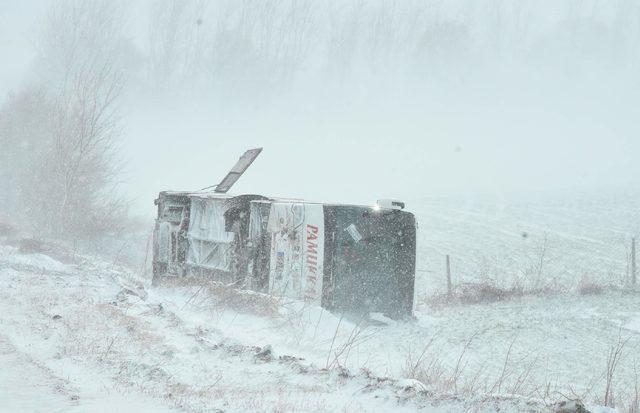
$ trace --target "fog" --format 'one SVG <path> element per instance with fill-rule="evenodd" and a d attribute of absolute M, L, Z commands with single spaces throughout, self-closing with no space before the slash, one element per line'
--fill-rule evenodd
<path fill-rule="evenodd" d="M 449 411 L 639 412 L 640 320 L 637 253 L 640 224 L 640 4 L 637 0 L 73 0 L 0 1 L 0 402 L 7 411 L 278 411 Z M 195 191 L 218 184 L 247 148 L 265 149 L 229 192 L 311 200 L 321 203 L 247 197 L 160 193 L 167 190 Z"/>
<path fill-rule="evenodd" d="M 635 160 L 640 149 L 639 83 L 640 19 L 638 5 L 631 1 L 500 2 L 488 1 L 377 2 L 300 2 L 264 5 L 228 2 L 113 2 L 119 39 L 111 39 L 124 81 L 124 92 L 119 103 L 121 156 L 125 165 L 119 180 L 136 213 L 152 216 L 152 200 L 161 189 L 194 190 L 217 183 L 244 149 L 260 146 L 266 150 L 233 190 L 238 193 L 260 193 L 317 200 L 371 203 L 382 197 L 414 199 L 445 195 L 492 194 L 496 196 L 518 192 L 627 189 L 639 184 L 640 168 Z M 49 71 L 36 60 L 50 1 L 0 5 L 1 46 L 0 93 L 3 99 Z"/>

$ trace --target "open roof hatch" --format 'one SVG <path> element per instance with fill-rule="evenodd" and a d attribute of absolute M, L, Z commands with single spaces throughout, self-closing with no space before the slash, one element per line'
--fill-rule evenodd
<path fill-rule="evenodd" d="M 237 163 L 233 166 L 229 172 L 219 184 L 202 189 L 205 190 L 215 186 L 214 192 L 219 193 L 227 193 L 229 190 L 248 168 L 262 151 L 263 148 L 254 148 L 246 151 L 240 158 Z"/>

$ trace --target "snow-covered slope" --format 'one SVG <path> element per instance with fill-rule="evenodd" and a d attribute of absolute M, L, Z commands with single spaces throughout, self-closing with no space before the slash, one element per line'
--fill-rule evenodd
<path fill-rule="evenodd" d="M 13 247 L 1 246 L 0 255 L 0 391 L 2 403 L 11 412 L 178 411 L 200 412 L 217 411 L 412 411 L 423 409 L 430 411 L 537 411 L 562 398 L 559 394 L 536 394 L 532 389 L 551 383 L 551 389 L 580 391 L 601 386 L 609 345 L 614 342 L 622 322 L 625 335 L 630 336 L 629 348 L 637 348 L 640 308 L 633 297 L 594 297 L 590 300 L 541 298 L 497 304 L 420 309 L 415 321 L 384 325 L 341 317 L 301 303 L 280 303 L 270 312 L 270 302 L 249 308 L 196 283 L 174 283 L 152 288 L 134 273 L 94 258 L 80 257 L 67 265 L 42 254 L 21 254 Z M 632 357 L 626 356 L 617 385 L 627 385 L 632 376 Z M 624 309 L 613 313 L 612 299 L 625 303 Z"/>
<path fill-rule="evenodd" d="M 15 412 L 86 412 L 107 411 L 158 412 L 181 411 L 198 412 L 221 411 L 410 411 L 430 404 L 428 395 L 417 382 L 378 378 L 357 371 L 355 375 L 341 368 L 324 369 L 298 357 L 271 348 L 261 339 L 241 341 L 228 337 L 221 325 L 213 325 L 207 321 L 211 315 L 189 309 L 180 291 L 162 290 L 146 292 L 142 283 L 133 276 L 108 264 L 83 260 L 82 264 L 66 265 L 38 254 L 21 255 L 14 248 L 4 246 L 0 251 L 0 388 L 1 410 Z"/>

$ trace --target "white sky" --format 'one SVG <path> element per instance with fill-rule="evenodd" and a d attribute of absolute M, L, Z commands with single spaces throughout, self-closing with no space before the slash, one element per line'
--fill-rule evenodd
<path fill-rule="evenodd" d="M 137 211 L 153 213 L 152 198 L 162 189 L 195 189 L 216 183 L 247 147 L 263 146 L 266 150 L 238 183 L 235 192 L 252 192 L 332 201 L 371 202 L 380 197 L 419 198 L 442 194 L 463 194 L 471 192 L 503 192 L 573 188 L 629 187 L 640 184 L 640 114 L 638 78 L 621 76 L 600 68 L 603 54 L 594 54 L 577 82 L 571 73 L 562 73 L 562 57 L 551 53 L 544 65 L 524 70 L 503 65 L 509 56 L 494 65 L 484 62 L 491 70 L 488 75 L 479 68 L 477 76 L 460 82 L 446 82 L 438 89 L 406 91 L 392 99 L 374 88 L 352 96 L 347 92 L 326 98 L 323 85 L 307 85 L 305 91 L 271 102 L 229 107 L 204 99 L 176 98 L 145 93 L 129 95 L 125 106 L 123 135 L 124 155 L 129 162 L 125 179 L 125 191 L 134 198 Z M 0 0 L 0 96 L 4 96 L 26 79 L 32 61 L 39 23 L 49 1 L 12 2 Z M 137 45 L 145 45 L 139 34 L 144 31 L 147 2 L 136 2 L 129 29 Z M 540 31 L 561 18 L 550 1 L 546 13 L 538 8 L 539 24 L 531 29 Z M 594 16 L 603 21 L 613 19 L 609 9 L 594 9 Z M 635 53 L 617 58 L 622 64 L 638 62 L 638 47 Z M 476 23 L 476 32 L 490 29 L 489 24 Z M 459 11 L 453 6 L 450 13 L 455 16 Z"/>

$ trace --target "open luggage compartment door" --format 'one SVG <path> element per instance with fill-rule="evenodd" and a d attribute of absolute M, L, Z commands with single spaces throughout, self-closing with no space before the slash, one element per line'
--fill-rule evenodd
<path fill-rule="evenodd" d="M 219 193 L 227 193 L 229 190 L 248 168 L 258 156 L 261 152 L 263 148 L 254 148 L 246 151 L 221 182 L 215 188 L 214 192 Z"/>

